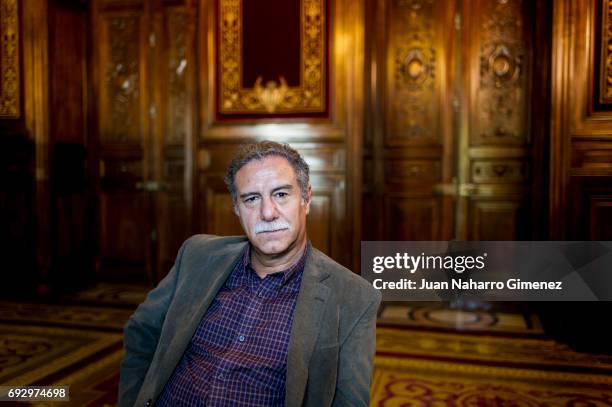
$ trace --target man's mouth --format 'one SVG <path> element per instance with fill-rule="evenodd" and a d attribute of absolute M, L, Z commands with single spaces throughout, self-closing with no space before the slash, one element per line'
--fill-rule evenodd
<path fill-rule="evenodd" d="M 262 231 L 257 233 L 258 234 L 269 234 L 278 232 L 288 230 L 288 228 L 281 228 L 283 229 L 278 229 Z"/>

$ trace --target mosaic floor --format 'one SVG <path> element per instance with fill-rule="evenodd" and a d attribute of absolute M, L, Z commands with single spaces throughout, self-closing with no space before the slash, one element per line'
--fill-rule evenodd
<path fill-rule="evenodd" d="M 579 353 L 546 337 L 536 317 L 523 312 L 447 309 L 438 304 L 385 304 L 380 313 L 371 406 L 581 406 L 612 406 L 612 356 Z M 124 292 L 122 288 L 102 287 L 95 296 L 92 291 L 85 294 L 88 305 L 46 305 L 0 302 L 0 384 L 70 385 L 71 400 L 61 406 L 111 407 L 116 405 L 119 364 L 122 356 L 122 327 L 132 311 L 126 305 L 126 298 L 134 299 L 137 295 L 118 296 L 120 302 L 109 307 L 107 294 L 97 297 L 99 293 Z M 29 404 L 37 406 L 61 405 L 40 402 Z M 28 403 L 13 403 L 18 407 Z"/>

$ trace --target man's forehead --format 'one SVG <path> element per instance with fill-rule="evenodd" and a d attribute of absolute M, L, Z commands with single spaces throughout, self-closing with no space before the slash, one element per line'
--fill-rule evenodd
<path fill-rule="evenodd" d="M 295 171 L 288 161 L 284 157 L 274 156 L 269 156 L 262 159 L 255 159 L 244 165 L 236 174 L 236 180 L 241 183 L 248 183 L 263 180 L 277 179 L 286 181 L 296 181 L 296 176 Z"/>

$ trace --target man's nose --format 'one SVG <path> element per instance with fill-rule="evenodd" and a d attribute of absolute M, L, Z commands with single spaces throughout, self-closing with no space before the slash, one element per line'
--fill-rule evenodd
<path fill-rule="evenodd" d="M 278 213 L 276 203 L 269 197 L 262 199 L 261 212 L 261 216 L 262 220 L 267 221 L 272 221 L 278 217 Z"/>

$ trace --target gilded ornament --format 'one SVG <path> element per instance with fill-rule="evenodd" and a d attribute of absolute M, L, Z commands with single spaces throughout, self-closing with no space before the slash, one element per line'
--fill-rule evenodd
<path fill-rule="evenodd" d="M 220 114 L 252 114 L 324 112 L 325 108 L 325 70 L 326 65 L 325 46 L 325 0 L 301 0 L 301 28 L 302 32 L 300 80 L 300 86 L 288 86 L 284 78 L 279 78 L 279 82 L 271 81 L 262 86 L 263 79 L 258 78 L 252 87 L 243 87 L 241 82 L 242 74 L 242 4 L 241 0 L 219 0 L 219 66 L 220 76 L 219 84 Z"/>
<path fill-rule="evenodd" d="M 0 81 L 0 117 L 5 118 L 18 118 L 20 115 L 20 71 L 19 48 L 19 37 L 18 4 L 17 0 L 0 0 L 0 31 L 1 39 L 0 50 L 1 54 L 0 67 L 2 71 L 2 78 Z"/>

